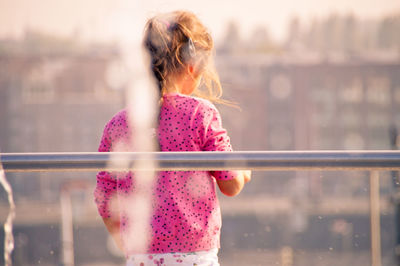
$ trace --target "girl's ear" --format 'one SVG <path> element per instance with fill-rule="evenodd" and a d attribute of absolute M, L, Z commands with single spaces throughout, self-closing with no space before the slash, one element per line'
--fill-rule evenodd
<path fill-rule="evenodd" d="M 192 64 L 190 64 L 187 66 L 187 70 L 189 74 L 193 77 L 198 77 L 201 73 L 196 65 Z"/>
<path fill-rule="evenodd" d="M 195 72 L 195 67 L 193 65 L 189 64 L 188 67 L 188 71 L 192 76 Z"/>

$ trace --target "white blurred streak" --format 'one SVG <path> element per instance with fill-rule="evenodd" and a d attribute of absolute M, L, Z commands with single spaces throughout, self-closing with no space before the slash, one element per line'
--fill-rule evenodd
<path fill-rule="evenodd" d="M 1 162 L 0 163 L 0 182 L 7 194 L 8 198 L 9 206 L 10 206 L 8 215 L 5 223 L 4 224 L 5 239 L 4 240 L 4 262 L 6 266 L 11 266 L 12 264 L 12 260 L 11 255 L 14 248 L 13 225 L 13 221 L 15 217 L 16 212 L 15 210 L 15 206 L 13 198 L 13 192 L 11 187 L 9 183 L 6 178 Z"/>
<path fill-rule="evenodd" d="M 145 56 L 145 52 L 140 46 L 133 54 L 132 63 L 134 62 L 139 65 L 131 66 L 134 72 L 132 76 L 133 79 L 127 91 L 127 101 L 129 122 L 134 131 L 132 141 L 132 145 L 136 151 L 156 151 L 156 139 L 153 133 L 157 118 L 156 116 L 158 107 L 157 100 L 156 85 L 150 73 L 148 58 Z M 145 252 L 150 239 L 148 235 L 152 212 L 152 198 L 153 182 L 155 173 L 154 169 L 148 171 L 139 171 L 135 172 L 134 179 L 136 185 L 135 192 L 127 199 L 126 212 L 131 223 L 128 228 L 129 229 L 124 239 L 125 245 L 133 250 L 142 250 Z M 148 169 L 153 169 L 155 165 L 154 158 L 150 157 L 138 162 Z"/>
<path fill-rule="evenodd" d="M 124 88 L 126 86 L 129 79 L 129 75 L 127 67 L 124 64 L 121 60 L 119 60 L 112 62 L 107 68 L 106 72 L 106 76 L 105 76 L 107 83 L 112 89 L 117 90 Z"/>
<path fill-rule="evenodd" d="M 143 30 L 146 19 L 141 8 L 138 1 L 136 1 L 137 7 L 134 12 L 129 14 L 137 20 L 142 19 L 142 23 L 132 23 L 130 26 L 131 40 L 136 41 L 132 44 L 123 43 L 122 54 L 123 65 L 127 67 L 128 77 L 126 91 L 126 102 L 128 114 L 128 120 L 129 126 L 132 131 L 132 143 L 126 144 L 129 147 L 121 147 L 116 149 L 124 151 L 131 150 L 139 152 L 144 151 L 152 152 L 156 150 L 158 146 L 154 134 L 159 106 L 158 105 L 157 88 L 150 72 L 150 66 L 149 59 L 142 46 Z M 155 172 L 154 170 L 147 171 L 135 171 L 133 175 L 133 191 L 127 195 L 119 196 L 119 206 L 121 218 L 126 214 L 128 223 L 122 232 L 122 238 L 126 252 L 146 252 L 150 239 L 149 235 L 152 212 L 152 195 Z M 150 157 L 140 159 L 138 162 L 148 169 L 153 169 L 155 165 L 152 155 Z M 125 166 L 129 166 L 128 162 L 122 162 Z M 111 164 L 116 163 L 111 160 Z"/>

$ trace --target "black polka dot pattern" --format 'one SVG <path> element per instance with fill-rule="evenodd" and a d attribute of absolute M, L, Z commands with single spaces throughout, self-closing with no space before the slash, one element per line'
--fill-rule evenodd
<path fill-rule="evenodd" d="M 236 174 L 234 171 L 164 171 L 158 173 L 156 184 L 153 193 L 151 229 L 151 242 L 147 253 L 187 252 L 205 250 L 219 247 L 219 241 L 221 222 L 221 216 L 216 191 L 215 179 L 228 180 L 235 178 Z M 215 107 L 207 100 L 179 94 L 168 94 L 163 97 L 163 103 L 160 110 L 159 125 L 157 133 L 161 151 L 233 151 L 226 131 L 222 128 L 220 115 Z M 98 173 L 95 194 L 95 200 L 101 217 L 111 217 L 115 215 L 120 215 L 123 232 L 129 225 L 129 221 L 135 217 L 127 217 L 122 213 L 116 214 L 112 207 L 112 199 L 135 192 L 134 174 L 130 172 L 124 173 L 115 173 L 102 171 Z M 103 152 L 114 151 L 134 151 L 134 147 L 129 144 L 134 135 L 134 130 L 130 130 L 127 120 L 127 112 L 123 110 L 116 114 L 105 127 L 99 150 Z"/>

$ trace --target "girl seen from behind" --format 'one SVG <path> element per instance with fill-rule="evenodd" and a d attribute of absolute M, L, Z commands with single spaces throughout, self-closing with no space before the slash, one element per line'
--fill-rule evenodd
<path fill-rule="evenodd" d="M 108 230 L 127 258 L 127 265 L 219 265 L 217 254 L 220 244 L 221 214 L 216 192 L 216 183 L 223 194 L 230 196 L 236 196 L 251 177 L 251 171 L 164 171 L 157 173 L 155 186 L 152 192 L 153 198 L 149 231 L 150 243 L 145 251 L 131 249 L 124 241 L 124 230 L 135 217 L 126 217 L 115 202 L 123 195 L 135 193 L 135 173 L 129 172 L 124 175 L 103 171 L 98 173 L 95 199 L 99 212 Z M 164 152 L 205 151 L 232 151 L 230 140 L 225 129 L 223 129 L 219 112 L 210 101 L 219 102 L 222 91 L 218 76 L 212 63 L 213 42 L 209 32 L 194 14 L 186 11 L 177 11 L 152 17 L 145 27 L 144 46 L 150 56 L 152 72 L 157 81 L 160 94 L 160 105 L 158 126 L 156 130 L 160 151 Z M 111 119 L 105 127 L 99 149 L 100 152 L 121 151 L 119 143 L 130 143 L 130 138 L 134 137 L 134 130 L 129 127 L 127 110 L 122 110 Z M 134 151 L 124 146 L 123 151 Z M 199 87 L 208 88 L 199 91 Z"/>

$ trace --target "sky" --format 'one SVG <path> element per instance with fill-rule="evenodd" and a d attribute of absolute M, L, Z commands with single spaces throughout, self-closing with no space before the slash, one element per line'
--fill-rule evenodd
<path fill-rule="evenodd" d="M 75 36 L 87 41 L 106 41 L 127 42 L 136 41 L 141 38 L 142 29 L 146 19 L 157 13 L 181 9 L 191 10 L 198 15 L 210 30 L 216 40 L 221 39 L 227 22 L 236 20 L 241 32 L 244 37 L 249 36 L 253 27 L 258 26 L 266 26 L 274 39 L 281 40 L 285 37 L 288 21 L 294 16 L 299 17 L 301 22 L 307 23 L 314 18 L 328 15 L 333 13 L 344 14 L 351 13 L 361 18 L 378 18 L 388 14 L 400 13 L 400 0 L 262 0 L 203 0 L 199 1 L 183 0 L 64 0 L 0 0 L 0 37 L 9 37 L 16 38 L 21 37 L 26 29 L 32 29 L 63 36 Z"/>

